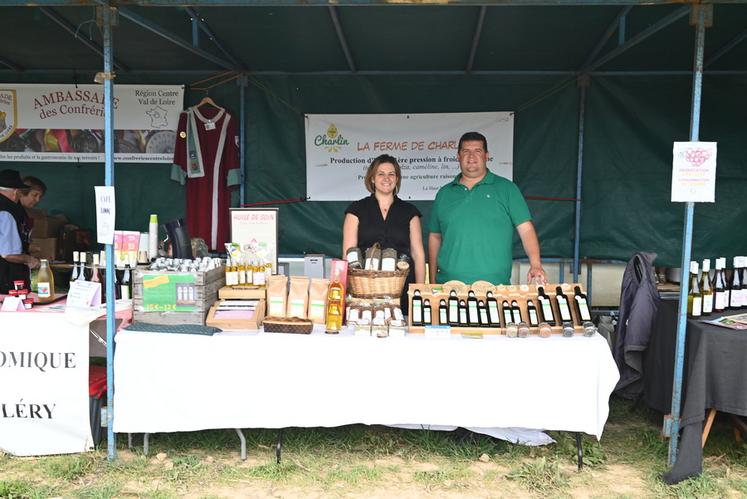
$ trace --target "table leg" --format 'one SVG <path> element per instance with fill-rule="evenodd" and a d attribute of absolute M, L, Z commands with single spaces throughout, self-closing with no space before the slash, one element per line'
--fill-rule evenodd
<path fill-rule="evenodd" d="M 245 437 L 240 429 L 235 429 L 235 430 L 239 437 L 241 446 L 240 449 L 240 455 L 241 459 L 245 461 L 247 459 L 246 442 Z"/>
<path fill-rule="evenodd" d="M 144 456 L 147 456 L 149 452 L 149 433 L 144 433 L 143 440 L 143 450 Z"/>
<path fill-rule="evenodd" d="M 743 439 L 747 438 L 747 423 L 738 416 L 731 413 L 731 417 L 734 429 L 735 438 L 738 443 L 742 443 Z"/>
<path fill-rule="evenodd" d="M 715 416 L 717 411 L 713 407 L 709 411 L 705 424 L 702 435 L 701 443 L 701 447 L 704 448 L 706 442 L 712 427 Z"/>
<path fill-rule="evenodd" d="M 276 444 L 276 463 L 279 464 L 281 463 L 282 444 L 283 442 L 283 429 L 280 429 L 278 432 Z"/>
<path fill-rule="evenodd" d="M 133 447 L 132 440 L 132 435 L 133 434 L 129 433 L 127 435 L 127 442 L 128 450 L 130 450 L 131 451 Z"/>
<path fill-rule="evenodd" d="M 581 471 L 583 466 L 583 457 L 582 440 L 582 436 L 580 432 L 576 432 L 575 435 L 577 449 L 578 471 Z"/>

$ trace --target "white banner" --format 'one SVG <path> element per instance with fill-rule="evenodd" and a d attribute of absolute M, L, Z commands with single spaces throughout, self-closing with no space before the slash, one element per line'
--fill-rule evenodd
<path fill-rule="evenodd" d="M 0 161 L 104 162 L 104 85 L 31 84 L 0 84 Z M 183 109 L 184 87 L 159 85 L 115 85 L 113 95 L 115 142 L 115 160 L 125 162 L 172 162 L 179 115 Z"/>
<path fill-rule="evenodd" d="M 306 115 L 306 162 L 307 196 L 314 201 L 343 201 L 359 199 L 368 195 L 364 185 L 366 170 L 374 158 L 382 154 L 389 154 L 396 158 L 402 170 L 401 198 L 412 200 L 433 200 L 440 187 L 452 181 L 460 171 L 456 156 L 459 137 L 465 132 L 478 131 L 487 137 L 489 154 L 488 168 L 496 174 L 512 180 L 513 162 L 513 112 L 485 112 L 481 113 L 326 115 Z"/>
<path fill-rule="evenodd" d="M 11 454 L 22 456 L 85 452 L 92 449 L 93 443 L 90 426 L 88 383 L 89 369 L 88 354 L 89 332 L 88 322 L 76 325 L 67 321 L 62 313 L 0 312 L 0 449 Z"/>

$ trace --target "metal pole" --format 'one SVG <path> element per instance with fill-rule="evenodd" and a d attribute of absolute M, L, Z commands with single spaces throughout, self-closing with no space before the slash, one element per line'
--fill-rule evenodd
<path fill-rule="evenodd" d="M 693 227 L 694 202 L 686 202 L 681 268 L 683 277 L 680 280 L 680 290 L 675 357 L 671 413 L 671 422 L 668 461 L 669 466 L 673 466 L 677 459 L 679 437 L 681 397 L 687 322 L 687 299 L 689 283 L 686 274 L 691 257 L 691 247 Z M 697 9 L 697 18 L 695 42 L 691 112 L 690 141 L 698 141 L 699 135 L 700 114 L 704 52 L 705 20 L 706 11 L 703 5 L 694 5 L 692 9 Z"/>
<path fill-rule="evenodd" d="M 246 118 L 245 105 L 247 81 L 247 76 L 244 74 L 237 80 L 240 87 L 240 120 L 239 143 L 240 165 L 240 201 L 239 206 L 243 206 L 245 203 L 245 184 L 246 154 L 245 150 L 246 134 Z"/>
<path fill-rule="evenodd" d="M 114 129 L 113 110 L 113 49 L 112 24 L 113 8 L 106 5 L 99 7 L 102 14 L 104 53 L 104 104 L 105 164 L 105 186 L 114 186 L 114 140 L 113 133 Z M 112 244 L 106 244 L 106 290 L 107 302 L 106 306 L 107 352 L 107 439 L 108 457 L 110 461 L 116 458 L 116 439 L 113 429 L 113 403 L 114 385 L 113 364 L 114 350 L 115 316 L 114 269 L 115 262 Z"/>
<path fill-rule="evenodd" d="M 573 272 L 573 283 L 579 283 L 580 265 L 580 240 L 582 183 L 583 171 L 584 133 L 587 92 L 590 82 L 590 78 L 588 74 L 583 74 L 579 76 L 578 83 L 580 93 L 579 98 L 579 115 L 578 138 L 577 174 L 576 183 L 575 206 L 574 241 Z"/>

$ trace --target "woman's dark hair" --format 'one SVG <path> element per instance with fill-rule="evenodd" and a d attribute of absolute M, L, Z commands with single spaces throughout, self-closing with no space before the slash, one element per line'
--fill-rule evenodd
<path fill-rule="evenodd" d="M 368 168 L 364 181 L 367 190 L 372 193 L 375 193 L 374 178 L 377 172 L 378 168 L 381 164 L 389 163 L 393 165 L 397 179 L 394 191 L 395 195 L 400 190 L 401 184 L 401 169 L 397 161 L 392 155 L 382 154 L 374 159 Z"/>

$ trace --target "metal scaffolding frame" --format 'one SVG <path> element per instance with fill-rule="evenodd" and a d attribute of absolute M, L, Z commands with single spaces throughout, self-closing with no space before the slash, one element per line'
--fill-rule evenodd
<path fill-rule="evenodd" d="M 241 203 L 244 203 L 244 176 L 245 96 L 248 79 L 245 66 L 219 39 L 195 7 L 240 6 L 327 6 L 332 23 L 348 66 L 348 71 L 288 73 L 278 72 L 252 72 L 252 74 L 308 74 L 336 76 L 427 74 L 513 75 L 543 75 L 576 76 L 579 90 L 579 108 L 574 235 L 573 277 L 578 282 L 579 270 L 585 116 L 587 95 L 592 75 L 693 75 L 691 110 L 690 141 L 698 141 L 704 69 L 747 38 L 747 29 L 720 48 L 704 64 L 704 43 L 705 29 L 712 17 L 712 3 L 747 3 L 747 0 L 730 0 L 698 3 L 680 2 L 686 4 L 628 39 L 626 31 L 627 14 L 637 5 L 672 4 L 671 0 L 496 0 L 492 1 L 450 0 L 448 5 L 476 6 L 480 9 L 464 71 L 357 71 L 337 10 L 341 6 L 386 6 L 378 0 L 75 0 L 4 0 L 3 6 L 34 6 L 89 48 L 103 57 L 103 73 L 99 73 L 104 85 L 105 105 L 105 185 L 114 186 L 113 129 L 113 68 L 126 72 L 130 69 L 114 60 L 112 28 L 116 14 L 225 69 L 239 72 L 241 147 Z M 623 7 L 596 44 L 578 71 L 472 71 L 488 7 L 507 6 L 604 6 L 619 5 Z M 685 17 L 689 13 L 696 30 L 693 71 L 596 71 L 602 66 L 652 35 Z M 664 433 L 670 435 L 669 464 L 676 462 L 680 426 L 679 422 L 686 333 L 686 310 L 688 283 L 684 279 L 681 285 L 671 414 L 665 419 Z M 189 42 L 126 7 L 131 6 L 150 6 L 182 7 L 191 18 L 193 41 Z M 72 29 L 73 24 L 50 7 L 95 5 L 99 10 L 103 34 L 103 48 L 89 37 L 81 37 Z M 108 459 L 116 458 L 116 439 L 113 429 L 113 406 L 114 307 L 107 303 L 107 411 Z M 681 268 L 687 268 L 691 255 L 694 203 L 686 203 Z M 199 30 L 205 33 L 227 59 L 222 59 L 199 47 Z M 0 55 L 0 64 L 16 72 L 35 73 L 47 70 L 29 70 Z M 113 267 L 106 266 L 107 295 L 114 296 Z M 616 31 L 619 45 L 603 55 L 598 55 Z M 747 71 L 708 71 L 707 74 L 743 74 Z M 107 261 L 114 261 L 112 244 L 106 244 Z M 440 0 L 429 2 L 412 2 L 420 5 L 444 5 Z M 396 1 L 391 3 L 401 5 L 408 2 Z M 190 72 L 185 70 L 170 73 L 175 74 Z"/>

